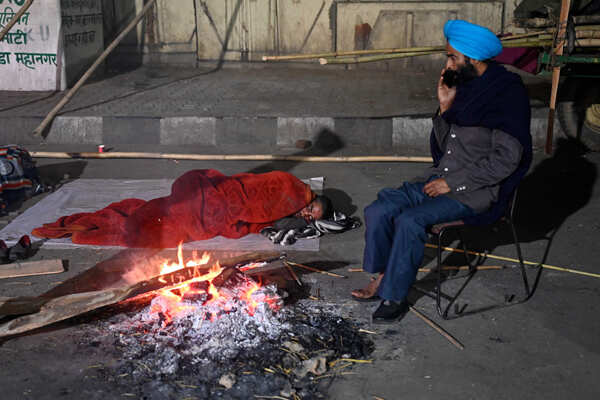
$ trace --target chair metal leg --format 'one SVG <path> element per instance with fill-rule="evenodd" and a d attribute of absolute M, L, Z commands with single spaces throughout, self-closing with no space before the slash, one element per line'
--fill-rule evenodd
<path fill-rule="evenodd" d="M 508 221 L 510 226 L 513 238 L 519 261 L 519 268 L 521 272 L 522 277 L 525 291 L 525 295 L 524 299 L 519 302 L 523 302 L 527 300 L 531 297 L 533 293 L 529 285 L 526 269 L 523 259 L 520 243 L 517 234 L 513 219 L 509 216 Z"/>
<path fill-rule="evenodd" d="M 443 254 L 442 245 L 443 236 L 446 229 L 443 227 L 437 235 L 437 273 L 436 296 L 436 308 L 439 315 L 444 319 L 449 319 L 448 313 L 451 308 L 455 303 L 455 302 L 473 277 L 476 271 L 476 265 L 473 265 L 469 259 L 465 242 L 460 231 L 458 231 L 466 262 L 469 267 L 468 277 L 454 295 L 446 295 L 448 302 L 443 310 L 442 309 L 441 301 L 442 295 L 441 289 L 442 283 L 442 252 Z M 460 314 L 461 310 L 455 310 L 455 314 Z"/>
<path fill-rule="evenodd" d="M 437 234 L 437 279 L 434 296 L 436 303 L 436 308 L 439 315 L 444 319 L 449 319 L 448 314 L 450 308 L 454 305 L 456 301 L 476 272 L 480 259 L 470 262 L 465 240 L 463 239 L 461 230 L 458 227 L 458 232 L 467 265 L 469 266 L 469 271 L 464 282 L 460 288 L 455 294 L 451 295 L 442 292 L 441 288 L 442 284 L 442 242 L 445 231 L 453 226 L 442 227 Z M 517 301 L 513 301 L 514 295 L 506 296 L 504 304 L 498 304 L 465 313 L 461 310 L 455 310 L 455 314 L 461 314 L 463 315 L 522 303 L 527 301 L 533 296 L 541 277 L 542 270 L 541 265 L 537 267 L 538 271 L 531 285 L 528 278 L 520 244 L 517 234 L 513 219 L 514 211 L 516 203 L 517 190 L 515 190 L 507 212 L 505 216 L 505 220 L 510 226 L 513 242 L 517 253 L 521 275 L 525 292 L 525 296 Z M 442 307 L 442 298 L 448 302 L 445 308 Z"/>
<path fill-rule="evenodd" d="M 442 239 L 444 232 L 443 228 L 437 235 L 437 281 L 435 289 L 436 289 L 436 308 L 439 315 L 443 317 L 443 312 L 441 309 L 441 294 L 442 272 Z"/>
<path fill-rule="evenodd" d="M 470 267 L 464 283 L 461 286 L 454 294 L 450 295 L 442 292 L 441 288 L 442 284 L 442 263 L 443 247 L 442 245 L 445 227 L 437 235 L 437 280 L 435 290 L 436 309 L 439 315 L 445 320 L 458 317 L 465 310 L 455 310 L 456 316 L 449 317 L 449 311 L 475 274 L 477 270 L 477 261 L 473 261 L 469 260 L 466 243 L 459 228 L 458 233 L 462 249 L 464 252 L 466 264 Z M 541 276 L 542 268 L 539 268 L 533 285 L 530 284 L 515 226 L 511 217 L 506 219 L 510 227 L 514 245 L 517 253 L 521 275 L 525 292 L 525 296 L 516 301 L 512 301 L 513 296 L 507 297 L 511 300 L 507 300 L 502 304 L 498 304 L 480 309 L 474 311 L 474 312 L 494 309 L 522 303 L 527 301 L 532 297 Z M 442 300 L 448 301 L 444 308 L 442 305 Z"/>

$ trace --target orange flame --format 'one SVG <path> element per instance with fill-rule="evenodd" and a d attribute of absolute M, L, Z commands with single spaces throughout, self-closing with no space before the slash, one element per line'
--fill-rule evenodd
<path fill-rule="evenodd" d="M 205 304 L 222 304 L 223 311 L 228 311 L 229 307 L 226 303 L 228 298 L 223 296 L 216 287 L 212 284 L 212 280 L 216 277 L 220 275 L 223 269 L 217 260 L 208 270 L 202 268 L 202 275 L 197 270 L 194 278 L 163 289 L 158 290 L 158 294 L 161 298 L 161 304 L 154 304 L 151 308 L 150 312 L 154 314 L 162 314 L 163 319 L 163 327 L 169 325 L 172 321 L 174 317 L 180 313 L 192 311 L 194 306 L 184 302 L 185 296 L 201 295 L 205 293 L 207 297 Z M 161 267 L 160 274 L 162 275 L 177 271 L 184 268 L 203 266 L 208 264 L 210 260 L 210 255 L 205 252 L 199 259 L 196 252 L 194 252 L 191 260 L 184 264 L 183 256 L 182 243 L 179 243 L 177 253 L 177 262 L 170 263 L 166 260 Z M 253 315 L 260 302 L 251 296 L 261 287 L 258 284 L 249 280 L 250 288 L 245 292 L 243 300 L 247 303 L 247 310 L 248 314 Z M 273 308 L 276 308 L 276 299 L 265 298 L 263 301 Z M 208 282 L 208 288 L 204 289 L 193 284 L 197 282 Z M 250 264 L 248 270 L 260 264 Z"/>
<path fill-rule="evenodd" d="M 164 262 L 161 268 L 160 274 L 162 275 L 166 274 L 182 269 L 186 267 L 194 267 L 208 264 L 210 260 L 210 255 L 205 251 L 200 259 L 197 258 L 197 253 L 194 251 L 192 260 L 191 260 L 184 264 L 183 259 L 183 255 L 182 242 L 180 242 L 178 246 L 177 255 L 178 263 L 170 263 L 167 261 Z"/>

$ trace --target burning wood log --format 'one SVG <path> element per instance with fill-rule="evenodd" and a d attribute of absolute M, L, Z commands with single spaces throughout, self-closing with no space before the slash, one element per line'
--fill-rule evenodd
<path fill-rule="evenodd" d="M 22 313 L 39 311 L 36 313 L 19 317 L 0 325 L 0 337 L 10 336 L 23 333 L 91 311 L 167 287 L 176 285 L 206 273 L 211 267 L 193 267 L 185 268 L 149 279 L 129 286 L 90 292 L 72 294 L 51 299 L 43 298 L 17 298 L 0 301 L 0 316 L 15 315 Z M 238 272 L 237 266 L 245 262 L 255 262 L 279 258 L 279 253 L 253 253 L 221 261 L 222 272 L 211 281 L 216 288 L 222 286 Z M 248 258 L 252 254 L 253 258 Z"/>

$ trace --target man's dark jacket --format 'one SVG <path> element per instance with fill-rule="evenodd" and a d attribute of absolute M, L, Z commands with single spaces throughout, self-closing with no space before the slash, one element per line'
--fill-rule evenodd
<path fill-rule="evenodd" d="M 449 124 L 453 124 L 464 127 L 483 127 L 493 130 L 501 130 L 518 140 L 522 147 L 522 157 L 516 170 L 509 176 L 501 182 L 497 201 L 486 211 L 471 217 L 464 218 L 464 222 L 470 225 L 480 225 L 492 223 L 502 216 L 507 206 L 511 195 L 528 170 L 532 160 L 532 143 L 530 131 L 530 123 L 531 115 L 528 95 L 520 77 L 516 74 L 508 71 L 504 67 L 491 62 L 483 75 L 458 87 L 457 94 L 452 107 L 441 116 Z M 432 131 L 430 139 L 431 152 L 436 168 L 444 155 Z"/>

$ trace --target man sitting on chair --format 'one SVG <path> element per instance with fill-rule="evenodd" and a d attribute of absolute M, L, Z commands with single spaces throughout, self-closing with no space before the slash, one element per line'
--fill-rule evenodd
<path fill-rule="evenodd" d="M 379 192 L 377 199 L 365 209 L 366 241 L 363 264 L 364 271 L 379 274 L 363 289 L 354 290 L 351 295 L 358 300 L 381 299 L 381 303 L 373 315 L 373 320 L 390 321 L 402 317 L 408 310 L 407 296 L 423 258 L 428 226 L 462 219 L 467 224 L 487 224 L 499 219 L 507 204 L 510 196 L 530 166 L 532 157 L 530 126 L 530 107 L 527 93 L 520 77 L 490 60 L 502 51 L 501 41 L 488 29 L 462 20 L 448 20 L 443 28 L 446 39 L 447 61 L 437 85 L 439 108 L 433 119 L 433 128 L 430 139 L 431 151 L 434 162 L 424 178 L 404 183 L 400 188 L 386 188 Z"/>

